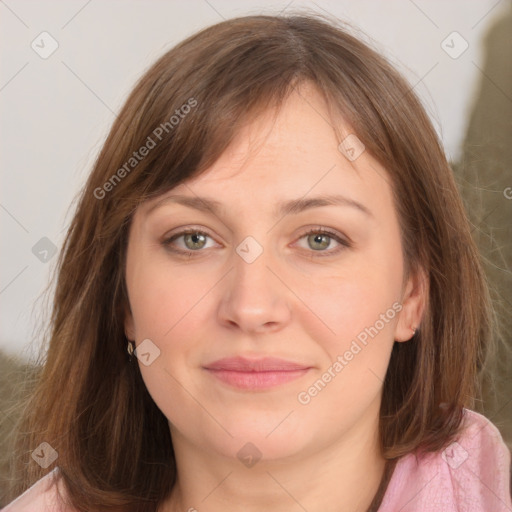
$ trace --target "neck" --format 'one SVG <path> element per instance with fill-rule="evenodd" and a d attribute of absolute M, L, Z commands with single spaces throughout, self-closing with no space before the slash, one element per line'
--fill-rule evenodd
<path fill-rule="evenodd" d="M 286 460 L 260 461 L 251 468 L 244 467 L 239 460 L 204 452 L 189 444 L 178 432 L 173 432 L 178 477 L 171 496 L 160 508 L 160 512 L 188 511 L 227 512 L 243 509 L 248 512 L 266 510 L 274 512 L 288 512 L 292 510 L 306 510 L 310 512 L 338 512 L 345 509 L 354 512 L 368 512 L 377 508 L 390 475 L 380 451 L 378 435 L 378 417 L 376 424 L 356 425 L 352 432 L 322 450 L 290 457 Z"/>

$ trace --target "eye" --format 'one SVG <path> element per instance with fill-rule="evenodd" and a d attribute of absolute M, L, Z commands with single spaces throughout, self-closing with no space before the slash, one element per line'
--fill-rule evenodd
<path fill-rule="evenodd" d="M 208 233 L 197 229 L 188 229 L 173 235 L 162 242 L 164 246 L 165 246 L 170 250 L 177 253 L 181 253 L 185 255 L 191 255 L 195 252 L 199 252 L 202 248 L 209 248 L 207 245 L 207 239 L 211 238 Z M 180 239 L 182 239 L 182 244 L 175 244 Z M 178 245 L 178 249 L 172 246 Z"/>
<path fill-rule="evenodd" d="M 337 234 L 324 228 L 314 228 L 306 232 L 299 240 L 305 239 L 308 246 L 306 249 L 311 249 L 318 254 L 313 255 L 315 256 L 327 256 L 335 254 L 347 248 L 351 247 L 351 243 Z M 325 250 L 331 246 L 334 240 L 339 247 L 327 251 Z"/>
<path fill-rule="evenodd" d="M 309 230 L 300 237 L 299 241 L 305 239 L 308 247 L 301 247 L 309 251 L 312 256 L 328 256 L 336 254 L 343 250 L 352 246 L 349 241 L 336 233 L 324 228 L 318 227 Z M 208 239 L 213 240 L 211 236 L 206 232 L 199 229 L 190 228 L 176 233 L 162 241 L 162 244 L 169 250 L 180 255 L 191 256 L 201 252 L 202 249 L 214 247 L 212 245 L 208 246 Z M 327 250 L 333 243 L 333 240 L 338 246 L 333 249 Z"/>

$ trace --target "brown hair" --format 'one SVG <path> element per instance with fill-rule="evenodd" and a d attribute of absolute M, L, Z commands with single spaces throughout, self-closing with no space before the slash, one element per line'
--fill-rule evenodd
<path fill-rule="evenodd" d="M 45 473 L 27 454 L 45 440 L 60 453 L 57 462 L 74 507 L 82 511 L 98 510 L 153 511 L 172 489 L 176 473 L 168 422 L 146 390 L 137 364 L 129 364 L 123 319 L 128 303 L 125 281 L 125 260 L 129 225 L 138 205 L 203 172 L 217 160 L 243 125 L 265 110 L 279 107 L 295 87 L 308 81 L 316 85 L 330 109 L 334 131 L 342 118 L 364 144 L 368 152 L 389 171 L 402 232 L 403 249 L 409 272 L 423 269 L 428 279 L 428 298 L 421 326 L 413 341 L 394 345 L 384 385 L 379 432 L 385 458 L 394 459 L 415 450 L 437 451 L 454 439 L 460 426 L 463 407 L 472 407 L 478 373 L 491 332 L 491 310 L 485 281 L 453 175 L 429 118 L 411 88 L 384 58 L 345 29 L 317 15 L 251 16 L 227 20 L 191 36 L 166 53 L 142 76 L 116 119 L 83 189 L 60 256 L 47 358 L 20 425 L 16 464 L 22 477 L 11 491 L 14 497 Z M 163 129 L 161 141 L 136 163 L 130 161 L 134 152 L 155 138 L 156 127 Z"/>

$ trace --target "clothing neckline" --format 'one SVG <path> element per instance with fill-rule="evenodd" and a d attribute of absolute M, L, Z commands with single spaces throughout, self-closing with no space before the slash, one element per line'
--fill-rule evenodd
<path fill-rule="evenodd" d="M 398 459 L 387 459 L 385 464 L 385 468 L 379 486 L 375 495 L 369 507 L 366 512 L 377 512 L 381 504 L 386 492 L 398 461 Z"/>

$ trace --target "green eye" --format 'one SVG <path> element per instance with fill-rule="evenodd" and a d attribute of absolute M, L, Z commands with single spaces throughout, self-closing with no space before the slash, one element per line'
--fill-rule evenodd
<path fill-rule="evenodd" d="M 334 255 L 343 250 L 352 246 L 349 241 L 336 233 L 322 228 L 316 228 L 310 230 L 301 236 L 299 240 L 307 239 L 307 247 L 300 247 L 311 253 L 312 256 L 329 256 Z M 207 233 L 198 229 L 188 229 L 175 234 L 162 242 L 163 245 L 171 251 L 183 255 L 192 256 L 201 252 L 202 249 L 213 247 L 212 245 L 208 246 L 208 239 L 213 240 L 213 238 Z M 334 241 L 337 247 L 329 249 Z"/>
<path fill-rule="evenodd" d="M 184 235 L 184 242 L 186 247 L 192 250 L 202 249 L 206 243 L 206 238 L 205 234 L 198 232 L 188 233 Z"/>
<path fill-rule="evenodd" d="M 194 253 L 201 252 L 201 249 L 205 248 L 208 242 L 211 237 L 205 232 L 195 229 L 190 229 L 175 234 L 161 243 L 170 250 L 177 253 L 192 256 Z M 180 241 L 180 243 L 176 242 Z"/>
<path fill-rule="evenodd" d="M 316 250 L 320 250 L 325 249 L 330 245 L 331 237 L 325 234 L 316 233 L 318 234 L 308 235 L 308 243 L 312 249 Z"/>
<path fill-rule="evenodd" d="M 328 230 L 319 227 L 310 230 L 303 235 L 300 239 L 307 238 L 307 243 L 308 247 L 303 249 L 312 249 L 315 256 L 329 256 L 334 255 L 347 248 L 351 247 L 351 243 L 337 234 Z M 338 246 L 333 249 L 326 250 L 332 243 L 333 240 Z"/>

